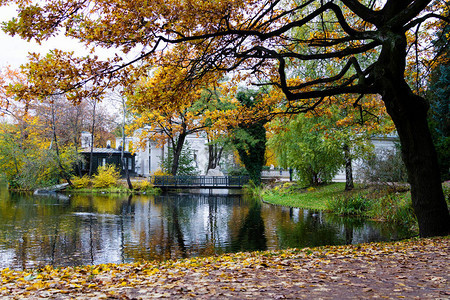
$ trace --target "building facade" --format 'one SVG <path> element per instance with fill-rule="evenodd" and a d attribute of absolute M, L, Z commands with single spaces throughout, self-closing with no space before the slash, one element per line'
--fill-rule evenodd
<path fill-rule="evenodd" d="M 370 141 L 374 148 L 374 154 L 378 156 L 383 156 L 385 153 L 385 151 L 396 150 L 396 146 L 399 142 L 399 139 L 397 135 L 387 135 L 385 136 L 375 136 L 371 137 Z M 356 181 L 362 181 L 362 170 L 365 166 L 364 161 L 360 159 L 352 161 L 353 175 L 353 179 Z M 346 180 L 345 169 L 343 168 L 333 179 L 334 182 L 345 182 Z"/>
<path fill-rule="evenodd" d="M 92 174 L 96 173 L 99 167 L 104 166 L 108 164 L 112 164 L 121 170 L 121 175 L 125 174 L 125 169 L 127 166 L 128 171 L 131 176 L 135 176 L 135 155 L 128 151 L 124 151 L 125 165 L 123 165 L 121 157 L 122 153 L 120 148 L 117 149 L 111 148 L 109 142 L 106 148 L 92 148 Z M 81 150 L 78 152 L 82 155 L 83 159 L 80 170 L 78 170 L 82 175 L 89 174 L 89 172 L 91 161 L 91 154 L 92 138 L 90 132 L 83 131 L 81 135 Z"/>
<path fill-rule="evenodd" d="M 144 143 L 144 147 L 138 147 L 139 143 L 139 137 L 136 135 L 131 137 L 126 137 L 124 146 L 126 151 L 130 151 L 131 146 L 133 147 L 133 151 L 135 155 L 135 173 L 139 176 L 148 177 L 155 173 L 156 171 L 161 170 L 162 163 L 168 154 L 168 144 L 161 146 L 155 141 L 149 140 Z M 190 135 L 186 137 L 185 146 L 190 148 L 193 155 L 193 162 L 200 176 L 201 175 L 205 175 L 207 171 L 209 155 L 207 141 L 206 137 L 199 135 Z M 116 145 L 123 145 L 123 138 L 116 138 Z"/>

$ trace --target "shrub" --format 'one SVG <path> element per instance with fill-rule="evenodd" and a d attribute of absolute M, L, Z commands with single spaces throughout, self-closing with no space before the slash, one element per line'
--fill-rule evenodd
<path fill-rule="evenodd" d="M 393 193 L 380 198 L 379 198 L 374 201 L 373 206 L 371 210 L 369 215 L 374 218 L 380 220 L 410 227 L 416 226 L 417 222 L 412 205 L 411 197 L 409 193 Z"/>
<path fill-rule="evenodd" d="M 154 187 L 154 186 L 151 182 L 147 180 L 142 180 L 144 181 L 139 181 L 134 184 L 134 188 L 137 190 L 142 191 L 149 191 L 153 189 Z"/>
<path fill-rule="evenodd" d="M 73 186 L 78 189 L 82 188 L 86 188 L 91 184 L 91 180 L 89 176 L 87 175 L 85 175 L 81 177 L 76 176 L 71 179 Z"/>
<path fill-rule="evenodd" d="M 450 181 L 447 181 L 442 184 L 444 195 L 446 201 L 448 206 L 450 206 Z"/>
<path fill-rule="evenodd" d="M 287 182 L 283 183 L 283 188 L 289 188 L 295 183 L 290 182 Z"/>
<path fill-rule="evenodd" d="M 332 211 L 341 215 L 360 215 L 365 213 L 369 209 L 371 205 L 371 201 L 367 199 L 364 195 L 360 194 L 352 195 L 346 195 L 342 196 L 334 197 L 327 201 L 327 209 Z"/>
<path fill-rule="evenodd" d="M 159 168 L 153 173 L 153 176 L 171 176 L 171 174 L 162 170 L 163 169 Z"/>
<path fill-rule="evenodd" d="M 263 191 L 262 187 L 257 185 L 251 180 L 249 180 L 248 184 L 244 185 L 243 190 L 245 195 L 251 198 L 256 199 L 260 199 L 262 196 Z"/>
<path fill-rule="evenodd" d="M 287 195 L 294 194 L 302 192 L 304 192 L 304 189 L 296 182 L 286 182 L 281 184 L 273 186 L 274 187 L 266 186 L 265 187 L 262 192 L 267 195 L 268 194 Z"/>
<path fill-rule="evenodd" d="M 228 175 L 233 176 L 249 176 L 249 174 L 245 168 L 241 166 L 237 166 L 228 170 Z"/>
<path fill-rule="evenodd" d="M 173 176 L 173 175 L 166 172 L 160 168 L 158 168 L 153 174 L 153 175 L 150 180 L 150 182 L 153 186 L 155 183 L 155 181 L 156 177 L 161 176 Z"/>
<path fill-rule="evenodd" d="M 365 161 L 361 169 L 362 178 L 365 182 L 372 183 L 386 183 L 403 182 L 407 182 L 407 171 L 402 159 L 400 149 L 385 149 L 380 151 L 369 159 Z"/>
<path fill-rule="evenodd" d="M 94 189 L 95 188 L 102 188 L 115 186 L 120 178 L 120 171 L 116 169 L 117 168 L 113 165 L 104 165 L 106 166 L 99 167 L 98 170 L 98 174 L 94 175 L 92 181 Z"/>

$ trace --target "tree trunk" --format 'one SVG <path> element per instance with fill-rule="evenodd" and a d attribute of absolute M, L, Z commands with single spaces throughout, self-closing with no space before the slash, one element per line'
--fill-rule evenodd
<path fill-rule="evenodd" d="M 185 141 L 186 135 L 187 134 L 183 133 L 179 135 L 178 139 L 176 139 L 176 144 L 171 146 L 173 147 L 173 157 L 171 174 L 174 176 L 176 176 L 178 171 L 179 161 L 184 143 Z"/>
<path fill-rule="evenodd" d="M 344 150 L 345 168 L 346 182 L 345 186 L 345 190 L 348 191 L 352 190 L 354 187 L 354 185 L 352 173 L 352 160 L 350 152 L 350 148 L 349 148 L 348 144 L 344 144 Z"/>
<path fill-rule="evenodd" d="M 121 152 L 122 159 L 121 157 L 123 167 L 124 167 L 125 176 L 127 181 L 128 188 L 131 190 L 133 189 L 133 186 L 130 177 L 128 168 L 128 164 L 127 160 L 124 156 L 123 151 L 124 151 L 122 148 L 122 154 Z"/>
<path fill-rule="evenodd" d="M 403 159 L 407 169 L 408 176 L 408 180 L 411 186 L 411 194 L 414 210 L 418 220 L 420 236 L 425 237 L 450 234 L 450 217 L 449 213 L 442 189 L 439 167 L 436 153 L 428 126 L 427 119 L 427 108 L 424 98 L 410 94 L 399 95 L 401 104 L 401 110 L 391 109 L 388 110 L 396 126 L 399 137 L 401 142 Z"/>
<path fill-rule="evenodd" d="M 126 108 L 126 104 L 123 98 L 122 99 L 123 116 L 122 123 L 122 138 L 121 157 L 122 163 L 125 169 L 124 169 L 128 187 L 132 191 L 133 187 L 130 177 L 128 167 L 128 161 L 127 163 L 125 156 L 124 158 L 125 145 L 126 141 L 125 128 Z"/>
<path fill-rule="evenodd" d="M 56 118 L 55 105 L 52 101 L 51 106 L 52 120 L 52 124 L 53 140 L 55 143 L 55 147 L 58 165 L 60 169 L 60 173 L 65 180 L 66 178 L 66 180 L 69 185 L 70 186 L 74 186 L 73 185 L 70 178 L 70 173 L 66 171 L 61 161 L 60 153 L 59 149 L 57 136 L 56 131 Z"/>
<path fill-rule="evenodd" d="M 216 169 L 219 164 L 223 151 L 223 146 L 219 146 L 218 144 L 209 144 L 208 147 L 209 156 L 208 163 L 207 172 L 211 169 Z"/>
<path fill-rule="evenodd" d="M 93 158 L 94 140 L 95 126 L 96 108 L 97 101 L 94 98 L 93 101 L 93 108 L 92 117 L 91 132 L 90 151 L 89 171 L 88 175 L 90 176 L 88 177 L 92 176 L 93 168 Z"/>
<path fill-rule="evenodd" d="M 450 217 L 442 188 L 437 156 L 428 126 L 427 119 L 428 104 L 424 98 L 414 94 L 405 80 L 404 75 L 406 63 L 406 50 L 407 46 L 405 33 L 391 31 L 384 42 L 377 65 L 373 72 L 375 85 L 379 90 L 387 110 L 395 125 L 401 142 L 402 157 L 407 169 L 408 179 L 411 186 L 411 195 L 413 207 L 419 224 L 419 235 L 424 237 L 448 235 L 450 231 Z"/>
<path fill-rule="evenodd" d="M 208 161 L 207 172 L 211 169 L 215 169 L 216 167 L 216 160 L 215 155 L 216 153 L 215 149 L 215 145 L 209 144 L 208 147 L 208 152 L 209 156 L 208 157 Z"/>
<path fill-rule="evenodd" d="M 78 155 L 79 153 L 79 148 L 78 148 L 80 143 L 81 129 L 80 131 L 76 130 L 79 128 L 78 123 L 79 118 L 80 114 L 79 106 L 77 106 L 76 115 L 76 120 L 74 128 L 75 133 L 74 136 L 73 141 L 75 146 L 75 150 Z M 78 159 L 77 158 L 78 172 L 79 177 L 82 177 L 82 160 Z"/>

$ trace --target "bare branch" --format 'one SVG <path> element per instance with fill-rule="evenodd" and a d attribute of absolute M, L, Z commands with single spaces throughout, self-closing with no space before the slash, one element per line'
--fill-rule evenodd
<path fill-rule="evenodd" d="M 422 23 L 431 18 L 435 18 L 440 19 L 448 23 L 450 23 L 450 19 L 448 17 L 442 16 L 434 13 L 430 13 L 424 16 L 413 20 L 404 26 L 404 30 L 406 31 L 418 25 L 420 26 Z"/>
<path fill-rule="evenodd" d="M 345 5 L 363 20 L 373 24 L 378 25 L 380 12 L 375 11 L 369 8 L 362 4 L 357 0 L 341 0 L 344 4 Z"/>
<path fill-rule="evenodd" d="M 407 2 L 412 2 L 412 4 L 405 8 L 397 12 L 396 13 L 394 17 L 388 21 L 386 25 L 390 27 L 398 27 L 403 26 L 425 9 L 427 5 L 432 1 L 430 0 L 415 0 L 413 1 L 411 0 Z"/>

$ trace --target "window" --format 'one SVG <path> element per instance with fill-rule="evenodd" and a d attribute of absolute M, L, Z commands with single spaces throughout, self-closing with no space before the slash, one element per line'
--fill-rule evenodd
<path fill-rule="evenodd" d="M 132 158 L 128 158 L 128 170 L 132 170 Z"/>
<path fill-rule="evenodd" d="M 149 153 L 148 168 L 149 174 L 153 173 L 152 172 L 151 167 L 151 162 L 152 162 L 151 158 L 152 152 L 150 147 L 151 145 L 149 142 Z"/>

